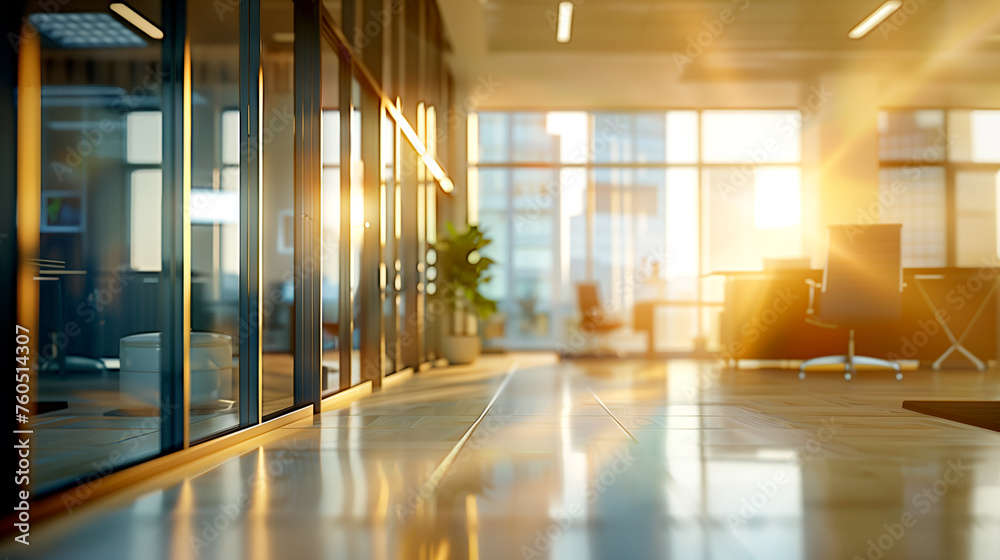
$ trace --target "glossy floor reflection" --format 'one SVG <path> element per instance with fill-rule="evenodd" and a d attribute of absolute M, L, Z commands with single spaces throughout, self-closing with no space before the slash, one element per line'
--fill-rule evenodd
<path fill-rule="evenodd" d="M 1000 549 L 1000 434 L 901 410 L 903 399 L 1000 399 L 998 372 L 912 372 L 900 383 L 887 374 L 870 373 L 846 383 L 839 374 L 816 374 L 801 382 L 790 371 L 720 372 L 712 364 L 692 362 L 592 361 L 532 366 L 525 360 L 508 375 L 509 357 L 486 360 L 486 367 L 431 371 L 308 423 L 283 428 L 279 439 L 151 492 L 117 498 L 33 529 L 31 550 L 6 546 L 0 553 L 15 558 L 164 558 L 585 559 L 873 558 L 994 559 Z M 461 449 L 455 447 L 475 424 Z"/>

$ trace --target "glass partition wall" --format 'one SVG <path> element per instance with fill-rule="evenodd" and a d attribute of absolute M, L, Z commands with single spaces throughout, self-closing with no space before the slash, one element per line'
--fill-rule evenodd
<path fill-rule="evenodd" d="M 296 292 L 303 291 L 306 278 L 295 271 L 296 233 L 301 226 L 296 217 L 296 178 L 295 75 L 296 37 L 294 4 L 292 0 L 261 2 L 260 34 L 263 87 L 260 125 L 261 137 L 260 160 L 261 164 L 260 287 L 262 296 L 261 325 L 262 414 L 266 417 L 287 410 L 295 405 L 294 392 L 295 352 L 296 337 L 304 335 L 296 330 Z"/>
<path fill-rule="evenodd" d="M 29 372 L 35 416 L 21 427 L 34 430 L 33 493 L 72 484 L 95 472 L 106 472 L 158 455 L 165 449 L 160 430 L 169 408 L 161 406 L 160 335 L 172 319 L 164 315 L 160 300 L 167 275 L 162 269 L 162 212 L 165 149 L 162 132 L 169 81 L 164 61 L 168 45 L 117 19 L 111 13 L 74 10 L 71 2 L 62 13 L 27 11 L 19 46 L 18 125 L 22 132 L 19 143 L 18 207 L 23 216 L 33 212 L 34 223 L 19 220 L 19 245 L 36 250 L 20 256 L 20 266 L 27 269 L 31 284 L 19 286 L 19 296 L 32 305 L 17 317 L 33 346 L 24 365 Z M 205 384 L 206 397 L 219 398 L 220 386 Z M 230 364 L 222 362 L 212 379 L 222 378 Z M 159 27 L 159 1 L 151 4 Z M 220 340 L 219 354 L 230 352 L 224 340 Z"/>
<path fill-rule="evenodd" d="M 192 383 L 191 388 L 190 439 L 194 441 L 237 427 L 239 423 L 240 328 L 239 324 L 240 292 L 240 112 L 239 51 L 240 29 L 238 16 L 218 18 L 210 7 L 202 3 L 191 3 L 187 18 L 187 31 L 191 47 L 191 186 L 189 203 L 191 251 L 190 323 L 192 348 L 189 359 Z M 138 145 L 148 141 L 148 131 L 137 129 L 132 132 Z M 202 379 L 212 379 L 210 388 L 202 389 Z M 222 375 L 209 373 L 217 367 Z"/>
<path fill-rule="evenodd" d="M 31 416 L 25 424 L 36 436 L 32 496 L 43 496 L 150 459 L 306 409 L 318 412 L 321 398 L 366 382 L 378 387 L 385 375 L 419 366 L 435 352 L 427 343 L 423 300 L 427 254 L 434 235 L 439 184 L 425 163 L 437 157 L 426 104 L 416 98 L 419 79 L 442 81 L 441 77 L 403 71 L 407 61 L 391 59 L 383 76 L 362 64 L 363 45 L 351 45 L 340 28 L 342 4 L 271 0 L 157 4 L 114 11 L 105 3 L 68 0 L 59 13 L 27 10 L 18 46 L 17 175 L 18 322 L 30 333 Z M 419 19 L 416 4 L 387 28 L 387 42 L 404 40 L 403 18 Z M 405 97 L 390 100 L 381 88 L 384 81 Z M 414 42 L 417 48 L 434 52 L 425 42 L 442 38 L 425 35 Z"/>

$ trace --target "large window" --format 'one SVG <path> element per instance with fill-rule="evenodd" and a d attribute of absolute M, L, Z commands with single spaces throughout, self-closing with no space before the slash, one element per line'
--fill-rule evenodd
<path fill-rule="evenodd" d="M 908 267 L 979 266 L 997 254 L 997 190 L 1000 170 L 1000 111 L 952 109 L 881 110 L 878 117 L 879 149 L 879 219 L 885 223 L 902 223 L 903 265 Z"/>
<path fill-rule="evenodd" d="M 712 337 L 722 296 L 721 279 L 708 276 L 716 271 L 760 269 L 766 260 L 801 258 L 803 249 L 801 222 L 800 116 L 797 111 L 715 111 L 577 112 L 480 112 L 473 121 L 471 140 L 477 142 L 470 165 L 470 189 L 477 191 L 479 224 L 495 241 L 489 253 L 499 264 L 497 280 L 488 287 L 491 296 L 501 300 L 506 344 L 512 347 L 570 347 L 579 317 L 575 292 L 578 282 L 597 282 L 602 306 L 624 317 L 628 325 L 637 304 L 654 302 L 655 351 L 689 352 L 699 347 L 704 337 Z M 645 334 L 625 333 L 614 344 L 619 348 L 645 349 Z"/>

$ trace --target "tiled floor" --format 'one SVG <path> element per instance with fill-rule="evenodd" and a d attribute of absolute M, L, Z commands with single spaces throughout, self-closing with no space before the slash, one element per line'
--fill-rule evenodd
<path fill-rule="evenodd" d="M 493 359 L 493 373 L 470 368 L 430 372 L 308 423 L 284 427 L 280 438 L 184 480 L 138 496 L 117 498 L 32 529 L 30 548 L 6 545 L 0 552 L 13 558 L 80 559 L 234 558 L 593 559 L 855 559 L 997 559 L 1000 551 L 1000 434 L 901 410 L 903 399 L 1000 399 L 1000 374 L 966 371 L 912 372 L 900 383 L 887 374 L 863 372 L 849 383 L 836 373 L 817 373 L 802 382 L 789 370 L 719 372 L 713 364 L 692 362 L 592 361 L 529 367 L 526 361 L 507 375 L 503 359 Z M 477 425 L 459 450 L 456 446 Z"/>

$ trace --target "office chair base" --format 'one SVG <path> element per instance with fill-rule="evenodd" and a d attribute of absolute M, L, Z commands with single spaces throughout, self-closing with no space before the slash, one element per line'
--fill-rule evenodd
<path fill-rule="evenodd" d="M 805 369 L 812 366 L 827 365 L 844 365 L 844 376 L 846 380 L 850 380 L 857 372 L 857 366 L 871 366 L 884 368 L 894 370 L 896 379 L 902 380 L 901 368 L 899 364 L 891 361 L 865 356 L 858 356 L 850 354 L 846 355 L 825 356 L 807 360 L 801 363 L 799 367 L 799 379 L 805 379 L 806 373 Z"/>

